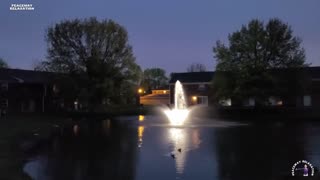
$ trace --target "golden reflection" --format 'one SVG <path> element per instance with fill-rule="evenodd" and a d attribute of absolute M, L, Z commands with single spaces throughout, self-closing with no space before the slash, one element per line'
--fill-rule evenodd
<path fill-rule="evenodd" d="M 139 126 L 138 129 L 138 147 L 142 147 L 143 137 L 144 130 L 144 126 Z"/>
<path fill-rule="evenodd" d="M 144 115 L 139 115 L 139 120 L 140 122 L 144 121 L 145 117 Z"/>

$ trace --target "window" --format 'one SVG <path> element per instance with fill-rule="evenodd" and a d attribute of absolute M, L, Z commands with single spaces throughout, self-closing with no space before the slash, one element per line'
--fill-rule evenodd
<path fill-rule="evenodd" d="M 311 96 L 310 95 L 306 95 L 304 96 L 303 97 L 303 105 L 306 106 L 311 106 L 312 105 L 311 100 Z"/>
<path fill-rule="evenodd" d="M 274 106 L 282 106 L 283 104 L 283 102 L 280 98 L 276 97 L 270 97 L 269 100 L 269 105 Z"/>
<path fill-rule="evenodd" d="M 205 88 L 205 84 L 199 84 L 198 89 L 199 90 L 205 90 L 206 86 Z"/>
<path fill-rule="evenodd" d="M 197 97 L 198 103 L 198 104 L 208 106 L 208 96 L 199 96 Z"/>
<path fill-rule="evenodd" d="M 229 99 L 220 100 L 219 103 L 220 105 L 225 106 L 231 106 L 232 104 L 230 97 Z"/>
<path fill-rule="evenodd" d="M 2 83 L 1 86 L 1 90 L 4 91 L 8 91 L 8 83 Z"/>
<path fill-rule="evenodd" d="M 8 99 L 1 99 L 0 104 L 0 108 L 8 108 Z"/>
<path fill-rule="evenodd" d="M 243 102 L 244 107 L 245 106 L 255 106 L 255 99 L 253 98 L 249 98 L 247 99 Z"/>
<path fill-rule="evenodd" d="M 54 93 L 58 93 L 59 91 L 59 89 L 57 85 L 55 83 L 53 86 L 53 91 Z"/>

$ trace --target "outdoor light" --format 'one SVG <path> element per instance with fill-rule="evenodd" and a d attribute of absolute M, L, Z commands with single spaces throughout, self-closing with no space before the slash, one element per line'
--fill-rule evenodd
<path fill-rule="evenodd" d="M 138 94 L 139 92 L 140 94 L 143 92 L 142 88 L 139 88 L 138 90 Z"/>
<path fill-rule="evenodd" d="M 139 115 L 139 121 L 144 121 L 145 116 L 143 115 Z"/>
<path fill-rule="evenodd" d="M 163 93 L 166 94 L 166 90 L 164 90 Z"/>
<path fill-rule="evenodd" d="M 198 99 L 196 98 L 198 97 L 194 96 L 192 97 L 193 101 L 196 101 Z"/>

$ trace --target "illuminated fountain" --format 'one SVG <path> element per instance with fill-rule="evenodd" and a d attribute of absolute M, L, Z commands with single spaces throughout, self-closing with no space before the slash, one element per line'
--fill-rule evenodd
<path fill-rule="evenodd" d="M 182 85 L 178 80 L 175 84 L 175 101 L 174 108 L 170 110 L 166 110 L 164 111 L 168 118 L 172 126 L 179 126 L 183 125 L 187 117 L 188 117 L 189 111 L 187 108 L 187 104 L 186 102 L 184 93 Z"/>

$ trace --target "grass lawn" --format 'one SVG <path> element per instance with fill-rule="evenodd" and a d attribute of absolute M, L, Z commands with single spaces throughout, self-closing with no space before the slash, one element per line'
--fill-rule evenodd
<path fill-rule="evenodd" d="M 23 142 L 24 138 L 35 136 L 34 134 L 37 133 L 39 137 L 44 137 L 49 136 L 50 129 L 52 129 L 56 123 L 56 125 L 61 125 L 67 122 L 66 119 L 40 116 L 11 116 L 3 118 L 0 118 L 0 180 L 29 180 L 30 178 L 22 171 L 25 158 L 25 155 L 23 151 L 20 147 L 20 143 Z"/>

